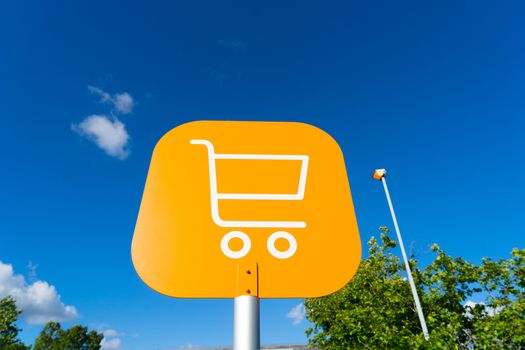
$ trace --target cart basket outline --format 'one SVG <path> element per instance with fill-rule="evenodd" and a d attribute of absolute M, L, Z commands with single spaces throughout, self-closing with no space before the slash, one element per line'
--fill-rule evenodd
<path fill-rule="evenodd" d="M 190 140 L 191 144 L 201 144 L 206 146 L 208 151 L 211 200 L 211 207 L 212 217 L 214 221 L 218 226 L 228 228 L 264 228 L 306 228 L 306 223 L 302 221 L 227 221 L 220 218 L 218 200 L 303 200 L 304 196 L 309 158 L 307 155 L 250 154 L 221 154 L 215 153 L 213 144 L 207 140 Z M 233 193 L 218 193 L 215 160 L 218 159 L 263 160 L 302 161 L 298 190 L 296 194 L 255 194 Z"/>

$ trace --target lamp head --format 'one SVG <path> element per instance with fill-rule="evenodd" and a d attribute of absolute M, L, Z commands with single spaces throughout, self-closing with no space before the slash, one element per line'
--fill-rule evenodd
<path fill-rule="evenodd" d="M 387 172 L 386 169 L 377 169 L 374 171 L 373 178 L 377 180 L 381 180 L 385 176 Z"/>

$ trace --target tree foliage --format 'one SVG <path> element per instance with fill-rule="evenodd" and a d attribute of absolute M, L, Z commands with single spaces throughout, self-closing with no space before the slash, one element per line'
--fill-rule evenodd
<path fill-rule="evenodd" d="M 9 350 L 23 350 L 30 349 L 17 339 L 18 335 L 19 329 L 16 325 L 16 321 L 21 311 L 17 308 L 14 299 L 9 296 L 0 300 L 0 349 Z"/>
<path fill-rule="evenodd" d="M 43 328 L 39 336 L 36 340 L 33 350 L 100 350 L 103 335 L 95 331 L 88 331 L 87 327 L 76 325 L 66 330 L 62 329 L 59 323 L 55 322 L 49 322 Z M 21 312 L 16 306 L 14 299 L 9 296 L 0 300 L 0 350 L 28 350 L 32 347 L 25 345 L 17 339 L 19 330 L 16 326 L 17 319 Z"/>
<path fill-rule="evenodd" d="M 513 249 L 511 258 L 498 260 L 484 259 L 480 265 L 475 265 L 460 258 L 449 257 L 438 245 L 431 246 L 435 256 L 431 264 L 422 270 L 415 259 L 410 260 L 414 279 L 425 315 L 430 335 L 430 341 L 424 340 L 408 282 L 403 278 L 404 264 L 391 252 L 397 243 L 390 239 L 386 228 L 381 228 L 381 240 L 373 238 L 369 242 L 369 257 L 363 260 L 356 275 L 343 289 L 329 296 L 305 300 L 306 316 L 315 325 L 306 331 L 311 345 L 325 349 L 525 349 L 525 250 Z M 478 303 L 468 302 L 479 297 L 485 301 Z"/>
<path fill-rule="evenodd" d="M 103 335 L 94 331 L 88 332 L 88 328 L 78 325 L 76 325 L 66 330 L 62 329 L 59 323 L 55 322 L 49 322 L 44 327 L 36 341 L 33 350 L 100 350 Z"/>

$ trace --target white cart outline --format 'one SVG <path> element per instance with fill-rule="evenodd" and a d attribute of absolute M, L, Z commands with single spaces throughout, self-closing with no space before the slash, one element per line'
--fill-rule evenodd
<path fill-rule="evenodd" d="M 307 174 L 309 160 L 309 156 L 305 155 L 256 154 L 221 154 L 215 153 L 214 145 L 208 140 L 198 139 L 194 139 L 189 142 L 194 145 L 203 145 L 207 147 L 208 154 L 211 206 L 211 213 L 213 221 L 220 227 L 229 228 L 304 228 L 307 226 L 305 221 L 237 221 L 223 220 L 219 214 L 219 200 L 292 200 L 299 201 L 304 199 Z M 301 161 L 301 169 L 297 193 L 293 194 L 269 194 L 221 193 L 218 192 L 217 184 L 216 163 L 216 159 L 243 160 L 258 160 Z M 223 237 L 221 244 L 221 248 L 224 254 L 233 259 L 237 259 L 246 255 L 249 251 L 251 246 L 251 242 L 248 236 L 242 231 L 231 231 Z M 273 256 L 280 259 L 286 259 L 294 255 L 297 248 L 297 243 L 294 236 L 284 231 L 277 231 L 272 234 L 268 240 L 268 249 Z M 279 237 L 288 240 L 290 246 L 286 251 L 282 252 L 276 249 L 274 243 Z M 240 238 L 243 242 L 243 248 L 239 251 L 234 251 L 229 248 L 228 243 L 232 238 Z"/>

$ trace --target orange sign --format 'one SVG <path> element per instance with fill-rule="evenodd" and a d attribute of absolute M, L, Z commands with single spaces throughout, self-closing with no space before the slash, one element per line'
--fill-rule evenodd
<path fill-rule="evenodd" d="M 329 294 L 344 286 L 356 272 L 361 256 L 361 245 L 342 152 L 336 142 L 325 131 L 303 123 L 200 121 L 185 124 L 173 129 L 160 139 L 153 153 L 132 245 L 132 255 L 135 269 L 145 283 L 160 293 L 174 297 L 209 298 L 227 298 L 242 295 L 252 295 L 264 298 L 315 297 Z"/>

